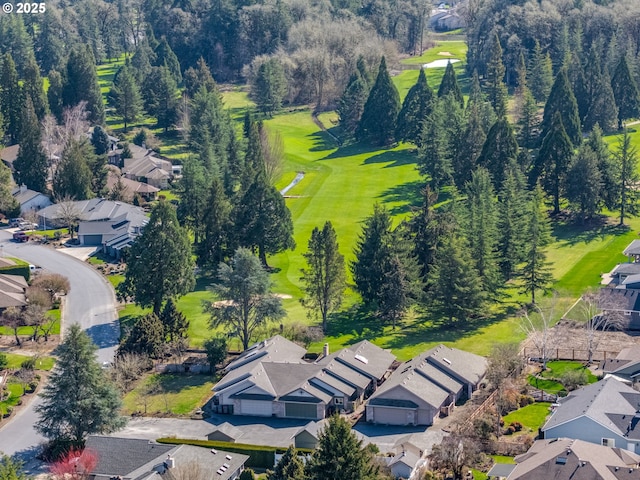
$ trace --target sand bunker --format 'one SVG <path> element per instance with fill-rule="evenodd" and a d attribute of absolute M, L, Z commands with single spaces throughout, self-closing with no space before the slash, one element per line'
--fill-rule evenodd
<path fill-rule="evenodd" d="M 452 58 L 450 59 L 439 59 L 423 65 L 424 68 L 439 68 L 446 67 L 448 63 L 456 63 L 460 61 L 461 60 Z"/>
<path fill-rule="evenodd" d="M 453 57 L 453 54 L 447 51 L 442 51 L 444 52 L 439 52 L 438 55 L 451 57 L 452 55 Z"/>

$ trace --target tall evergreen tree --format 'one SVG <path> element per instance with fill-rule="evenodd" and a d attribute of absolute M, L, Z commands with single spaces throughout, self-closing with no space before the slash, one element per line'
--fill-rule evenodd
<path fill-rule="evenodd" d="M 264 267 L 269 268 L 267 261 L 267 255 L 276 253 L 295 248 L 295 242 L 293 238 L 293 225 L 290 212 L 285 203 L 284 199 L 275 187 L 268 184 L 264 170 L 257 173 L 253 181 L 246 190 L 235 206 L 233 217 L 236 223 L 236 233 L 239 245 L 248 248 L 257 248 L 259 257 Z"/>
<path fill-rule="evenodd" d="M 535 133 L 537 125 L 537 117 L 538 109 L 534 97 L 529 89 L 526 85 L 522 88 L 521 107 L 519 116 L 520 132 L 520 142 L 523 147 L 527 148 L 531 148 L 534 143 Z"/>
<path fill-rule="evenodd" d="M 455 155 L 452 160 L 452 166 L 453 176 L 456 186 L 461 190 L 464 186 L 471 178 L 472 173 L 481 154 L 487 136 L 482 124 L 481 111 L 481 106 L 474 103 L 469 103 L 467 111 L 467 116 L 465 129 L 460 139 L 460 143 Z"/>
<path fill-rule="evenodd" d="M 416 84 L 411 87 L 406 96 L 399 114 L 396 129 L 396 139 L 416 143 L 419 141 L 425 119 L 429 116 L 432 110 L 433 97 L 433 93 L 427 82 L 426 76 L 423 68 L 421 68 Z"/>
<path fill-rule="evenodd" d="M 611 82 L 615 102 L 618 107 L 618 128 L 622 129 L 624 120 L 632 118 L 636 118 L 640 117 L 640 94 L 635 79 L 630 71 L 626 55 L 621 55 L 620 60 L 616 68 L 613 76 Z"/>
<path fill-rule="evenodd" d="M 604 140 L 599 126 L 595 126 L 588 136 L 586 142 L 596 156 L 602 184 L 601 197 L 606 207 L 610 209 L 615 209 L 617 194 L 616 168 L 614 167 L 609 146 Z"/>
<path fill-rule="evenodd" d="M 87 102 L 86 108 L 88 113 L 88 120 L 94 124 L 104 124 L 105 116 L 104 105 L 100 88 L 98 82 L 94 56 L 90 47 L 87 45 L 84 47 L 77 47 L 72 50 L 68 58 L 64 77 L 62 96 L 64 106 L 72 107 L 83 101 Z"/>
<path fill-rule="evenodd" d="M 96 155 L 103 155 L 107 153 L 110 146 L 110 142 L 109 137 L 106 131 L 99 125 L 94 127 L 91 137 L 91 143 L 94 149 Z"/>
<path fill-rule="evenodd" d="M 291 445 L 282 456 L 276 465 L 273 471 L 267 469 L 267 480 L 302 480 L 304 477 L 304 464 L 298 455 L 294 447 Z"/>
<path fill-rule="evenodd" d="M 640 212 L 638 203 L 639 197 L 637 186 L 640 181 L 640 176 L 638 173 L 638 154 L 637 149 L 631 142 L 631 138 L 628 131 L 625 128 L 613 153 L 612 163 L 614 168 L 615 188 L 615 193 L 614 206 L 620 213 L 620 225 L 624 225 L 625 218 L 629 216 L 636 216 Z"/>
<path fill-rule="evenodd" d="M 47 438 L 61 443 L 68 442 L 78 447 L 82 445 L 87 435 L 112 433 L 125 426 L 126 420 L 120 416 L 121 402 L 117 389 L 109 380 L 98 363 L 95 355 L 97 348 L 78 324 L 72 324 L 65 333 L 64 340 L 58 348 L 58 360 L 41 395 L 42 402 L 34 408 L 40 417 L 35 426 L 36 430 Z"/>
<path fill-rule="evenodd" d="M 569 163 L 573 155 L 573 148 L 570 140 L 566 132 L 559 112 L 556 112 L 551 127 L 543 140 L 542 145 L 540 149 L 534 166 L 531 172 L 530 183 L 535 184 L 540 178 L 543 187 L 547 193 L 553 197 L 554 207 L 554 214 L 560 213 L 560 199 L 564 192 L 565 182 Z"/>
<path fill-rule="evenodd" d="M 54 193 L 57 198 L 71 197 L 75 200 L 84 200 L 92 197 L 92 173 L 88 163 L 89 159 L 95 155 L 91 146 L 84 138 L 80 139 L 70 138 L 64 148 L 61 160 L 55 172 L 53 180 L 53 187 Z"/>
<path fill-rule="evenodd" d="M 495 189 L 501 188 L 505 173 L 508 167 L 516 162 L 518 155 L 518 145 L 512 128 L 507 118 L 503 116 L 495 123 L 489 131 L 478 160 L 477 164 L 486 168 L 490 173 Z"/>
<path fill-rule="evenodd" d="M 363 110 L 356 134 L 358 140 L 372 140 L 381 145 L 388 145 L 394 142 L 395 138 L 396 122 L 401 107 L 398 92 L 389 75 L 384 55 L 380 62 L 377 78 L 375 83 L 371 89 Z"/>
<path fill-rule="evenodd" d="M 618 120 L 618 110 L 608 73 L 605 71 L 596 79 L 592 96 L 589 110 L 584 120 L 584 129 L 590 131 L 597 124 L 606 131 L 613 130 L 617 124 Z"/>
<path fill-rule="evenodd" d="M 482 167 L 473 172 L 471 180 L 466 187 L 467 194 L 465 227 L 472 257 L 480 277 L 483 290 L 490 295 L 495 297 L 501 284 L 501 280 L 497 262 L 496 253 L 498 241 L 498 218 L 495 195 L 489 172 Z"/>
<path fill-rule="evenodd" d="M 168 43 L 165 37 L 163 37 L 158 44 L 154 51 L 155 57 L 153 65 L 157 67 L 167 67 L 176 85 L 179 85 L 182 81 L 181 67 L 178 58 Z"/>
<path fill-rule="evenodd" d="M 480 313 L 484 302 L 484 294 L 481 287 L 482 283 L 471 254 L 469 243 L 464 235 L 459 231 L 449 233 L 443 240 L 435 255 L 435 261 L 428 275 L 429 300 L 430 308 L 447 319 L 450 325 L 459 325 Z"/>
<path fill-rule="evenodd" d="M 362 78 L 358 70 L 351 76 L 343 94 L 340 99 L 337 109 L 340 121 L 340 125 L 345 134 L 350 137 L 355 134 L 367 100 L 369 89 L 366 80 Z"/>
<path fill-rule="evenodd" d="M 180 201 L 178 205 L 177 214 L 178 218 L 183 226 L 189 228 L 194 235 L 194 243 L 198 244 L 201 240 L 204 226 L 203 223 L 204 212 L 207 207 L 207 192 L 210 181 L 210 177 L 201 163 L 192 157 L 188 157 L 183 163 L 183 168 L 182 177 L 179 182 L 180 196 Z"/>
<path fill-rule="evenodd" d="M 554 117 L 557 112 L 559 114 L 566 133 L 572 144 L 577 147 L 580 144 L 582 137 L 577 104 L 570 82 L 569 82 L 566 69 L 562 69 L 557 76 L 545 105 L 542 126 L 542 138 L 544 138 L 553 126 Z"/>
<path fill-rule="evenodd" d="M 130 353 L 140 355 L 147 356 L 153 359 L 158 359 L 163 355 L 166 342 L 165 333 L 163 324 L 158 315 L 152 313 L 148 313 L 138 317 L 118 350 L 118 354 Z"/>
<path fill-rule="evenodd" d="M 169 298 L 166 302 L 159 317 L 164 329 L 163 341 L 167 338 L 170 341 L 188 337 L 189 321 L 183 313 L 179 311 L 173 299 Z"/>
<path fill-rule="evenodd" d="M 342 479 L 357 480 L 376 480 L 379 468 L 373 460 L 373 454 L 371 448 L 363 447 L 362 440 L 358 440 L 347 421 L 338 415 L 331 416 L 324 429 L 320 432 L 317 447 L 313 454 L 305 466 L 305 479 L 310 480 Z"/>
<path fill-rule="evenodd" d="M 13 144 L 19 141 L 21 129 L 21 122 L 23 103 L 17 70 L 13 59 L 10 53 L 5 53 L 2 59 L 2 67 L 0 70 L 0 112 L 4 120 L 4 128 L 5 132 L 10 138 L 10 142 Z M 31 103 L 33 109 L 33 103 Z"/>
<path fill-rule="evenodd" d="M 145 307 L 152 306 L 155 314 L 159 316 L 163 302 L 169 298 L 182 296 L 192 290 L 195 284 L 193 261 L 191 255 L 191 246 L 187 231 L 179 226 L 174 207 L 168 202 L 162 199 L 152 210 L 149 222 L 145 227 L 142 234 L 134 243 L 131 248 L 124 281 L 118 288 L 118 292 L 121 297 L 132 297 L 138 305 Z"/>
<path fill-rule="evenodd" d="M 23 77 L 23 93 L 24 97 L 30 97 L 34 106 L 34 109 L 39 120 L 42 121 L 49 110 L 47 99 L 43 86 L 43 80 L 41 76 L 40 69 L 34 59 L 30 58 L 25 65 Z"/>
<path fill-rule="evenodd" d="M 497 32 L 493 34 L 489 60 L 487 66 L 487 87 L 489 100 L 499 118 L 506 114 L 507 100 L 507 89 L 504 82 L 505 72 L 505 68 L 502 59 L 503 52 Z"/>
<path fill-rule="evenodd" d="M 287 83 L 283 66 L 277 58 L 270 58 L 262 63 L 258 69 L 251 90 L 252 96 L 255 100 L 259 110 L 265 114 L 270 116 L 281 108 L 287 89 Z M 318 102 L 322 102 L 322 97 L 320 94 Z"/>
<path fill-rule="evenodd" d="M 418 160 L 419 170 L 422 175 L 428 175 L 431 188 L 437 192 L 441 187 L 452 183 L 453 168 L 452 163 L 452 158 L 450 146 L 451 137 L 447 134 L 446 119 L 444 108 L 444 100 L 434 102 L 433 109 L 431 113 L 424 121 L 420 144 Z"/>
<path fill-rule="evenodd" d="M 155 67 L 145 81 L 143 87 L 143 91 L 144 107 L 147 113 L 157 118 L 157 126 L 163 128 L 165 132 L 175 123 L 178 105 L 177 88 L 174 78 L 167 67 Z"/>
<path fill-rule="evenodd" d="M 438 90 L 438 98 L 442 98 L 448 95 L 452 95 L 455 100 L 459 103 L 461 107 L 464 107 L 464 99 L 459 85 L 452 62 L 448 62 Z"/>
<path fill-rule="evenodd" d="M 518 265 L 524 261 L 525 248 L 524 233 L 526 229 L 527 211 L 526 179 L 518 167 L 512 164 L 506 171 L 505 176 L 499 196 L 499 208 L 498 227 L 499 237 L 497 250 L 500 268 L 504 279 L 509 280 L 513 278 L 517 270 Z"/>
<path fill-rule="evenodd" d="M 229 244 L 231 240 L 229 237 L 232 229 L 232 221 L 230 216 L 232 208 L 230 203 L 225 194 L 222 182 L 215 176 L 211 181 L 206 198 L 205 208 L 202 218 L 202 237 L 200 242 L 196 246 L 196 251 L 199 265 L 211 268 L 223 261 L 226 255 L 231 249 Z"/>
<path fill-rule="evenodd" d="M 138 83 L 143 85 L 143 82 L 150 74 L 153 68 L 153 64 L 157 57 L 149 45 L 146 36 L 141 40 L 140 40 L 131 59 L 131 64 Z"/>
<path fill-rule="evenodd" d="M 195 70 L 192 66 L 186 70 L 183 80 L 184 80 L 185 92 L 189 98 L 193 98 L 196 92 L 200 90 L 203 86 L 207 92 L 213 92 L 217 90 L 217 85 L 206 62 L 205 62 L 204 58 L 200 57 L 197 62 Z"/>
<path fill-rule="evenodd" d="M 124 124 L 124 131 L 127 132 L 129 125 L 138 120 L 142 112 L 142 97 L 134 75 L 129 65 L 125 64 L 120 70 L 112 86 L 109 96 L 116 113 L 122 120 Z"/>
<path fill-rule="evenodd" d="M 30 98 L 27 98 L 25 107 L 22 112 L 20 138 L 20 145 L 17 157 L 13 164 L 15 171 L 16 182 L 19 184 L 24 184 L 31 189 L 40 192 L 46 192 L 47 188 L 48 168 L 47 156 L 42 145 L 41 129 Z"/>
<path fill-rule="evenodd" d="M 545 213 L 542 209 L 543 203 L 543 195 L 540 187 L 536 186 L 529 202 L 528 223 L 525 233 L 526 251 L 525 263 L 520 272 L 522 284 L 522 293 L 527 294 L 531 294 L 531 303 L 535 305 L 535 295 L 537 291 L 547 291 L 553 279 L 550 272 L 549 263 L 546 258 L 545 246 L 548 246 L 551 240 L 549 223 Z"/>
<path fill-rule="evenodd" d="M 537 102 L 546 102 L 548 96 L 551 90 L 553 82 L 553 74 L 551 58 L 548 54 L 544 54 L 541 48 L 539 41 L 536 39 L 532 56 L 529 65 L 528 77 L 529 81 L 529 86 L 534 97 Z"/>
<path fill-rule="evenodd" d="M 47 91 L 47 98 L 50 112 L 56 119 L 58 123 L 62 123 L 63 119 L 63 111 L 64 107 L 63 98 L 63 82 L 61 74 L 53 69 L 48 75 L 49 83 L 49 88 Z"/>
<path fill-rule="evenodd" d="M 327 333 L 327 324 L 329 315 L 340 307 L 346 285 L 346 280 L 344 256 L 340 253 L 336 234 L 331 222 L 327 221 L 321 230 L 315 227 L 308 243 L 308 251 L 303 254 L 308 267 L 301 270 L 305 296 L 301 303 L 308 309 L 310 314 L 321 318 L 323 332 Z"/>
<path fill-rule="evenodd" d="M 566 192 L 567 198 L 574 209 L 579 212 L 581 222 L 591 219 L 593 215 L 599 212 L 602 204 L 602 178 L 598 163 L 598 157 L 586 141 L 578 150 L 577 154 L 573 158 L 568 170 L 566 184 Z"/>

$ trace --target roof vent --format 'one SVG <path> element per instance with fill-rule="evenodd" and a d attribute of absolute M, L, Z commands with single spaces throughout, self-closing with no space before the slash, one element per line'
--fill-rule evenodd
<path fill-rule="evenodd" d="M 211 449 L 211 453 L 215 455 L 216 454 L 218 453 L 216 449 Z"/>
<path fill-rule="evenodd" d="M 565 465 L 567 462 L 567 458 L 565 457 L 557 457 L 555 463 L 559 465 Z"/>
<path fill-rule="evenodd" d="M 231 460 L 232 458 L 232 456 L 230 455 L 226 455 L 225 458 L 227 460 Z"/>
<path fill-rule="evenodd" d="M 357 354 L 353 357 L 357 360 L 365 364 L 368 364 L 368 359 L 361 355 Z"/>

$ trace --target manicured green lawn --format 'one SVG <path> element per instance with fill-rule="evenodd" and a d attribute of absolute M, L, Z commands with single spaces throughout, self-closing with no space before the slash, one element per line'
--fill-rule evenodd
<path fill-rule="evenodd" d="M 60 325 L 61 311 L 58 309 L 52 309 L 47 312 L 48 316 L 56 321 L 56 323 L 53 327 L 51 333 L 53 335 L 58 335 L 60 332 Z M 22 336 L 29 335 L 33 334 L 33 328 L 28 326 L 23 326 L 18 328 L 18 335 Z M 4 326 L 0 326 L 0 335 L 14 336 L 13 330 L 8 327 Z"/>
<path fill-rule="evenodd" d="M 553 395 L 561 392 L 566 391 L 563 385 L 559 382 L 553 380 L 545 379 L 540 378 L 529 374 L 528 379 L 528 383 L 532 386 L 545 392 Z"/>
<path fill-rule="evenodd" d="M 141 381 L 139 385 L 125 396 L 123 402 L 123 414 L 127 415 L 139 411 L 144 412 L 144 405 L 146 399 L 148 413 L 163 412 L 170 412 L 177 415 L 188 415 L 202 406 L 211 395 L 211 389 L 214 384 L 211 380 L 211 376 L 205 375 L 188 375 L 154 374 Z M 158 392 L 150 395 L 144 393 L 148 385 L 157 381 L 161 387 Z"/>
<path fill-rule="evenodd" d="M 513 457 L 506 456 L 500 455 L 491 455 L 489 456 L 493 459 L 495 463 L 510 464 L 515 464 L 515 461 Z"/>
<path fill-rule="evenodd" d="M 23 362 L 28 359 L 33 357 L 28 356 L 5 352 L 4 352 L 7 357 L 9 369 L 18 369 Z M 55 362 L 55 358 L 51 357 L 42 356 L 37 358 L 36 365 L 36 369 L 41 370 L 51 370 Z"/>
<path fill-rule="evenodd" d="M 534 432 L 536 432 L 544 423 L 550 412 L 549 408 L 551 404 L 547 402 L 538 402 L 528 405 L 508 414 L 504 418 L 504 423 L 506 427 L 512 422 L 519 422 L 526 428 Z"/>
<path fill-rule="evenodd" d="M 10 378 L 7 384 L 8 394 L 7 398 L 0 402 L 0 416 L 7 412 L 7 407 L 13 407 L 17 405 L 20 399 L 23 394 L 22 386 L 18 383 L 12 382 Z"/>
<path fill-rule="evenodd" d="M 570 371 L 576 371 L 585 370 L 587 374 L 588 383 L 594 383 L 598 381 L 598 378 L 587 369 L 584 366 L 581 362 L 567 361 L 551 361 L 547 363 L 547 370 L 541 373 L 541 376 L 545 378 L 561 378 L 566 373 Z"/>

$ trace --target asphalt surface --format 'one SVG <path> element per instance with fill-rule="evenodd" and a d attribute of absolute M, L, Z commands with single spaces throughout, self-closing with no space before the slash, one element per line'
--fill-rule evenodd
<path fill-rule="evenodd" d="M 113 288 L 98 272 L 85 263 L 73 257 L 56 251 L 51 247 L 30 243 L 16 243 L 11 240 L 11 233 L 0 230 L 0 254 L 9 257 L 17 257 L 48 271 L 58 273 L 68 278 L 71 286 L 66 302 L 62 332 L 72 324 L 77 323 L 87 332 L 99 349 L 97 353 L 98 362 L 112 361 L 118 343 L 120 331 Z M 32 427 L 38 418 L 33 409 L 40 399 L 35 399 L 26 407 L 21 409 L 13 419 L 0 428 L 0 452 L 10 455 L 15 455 L 28 461 L 32 458 L 39 444 L 44 440 Z"/>

